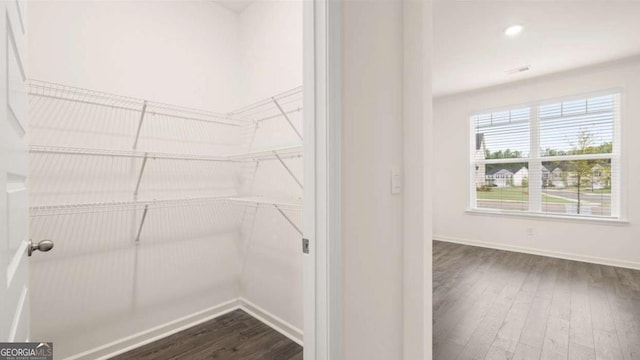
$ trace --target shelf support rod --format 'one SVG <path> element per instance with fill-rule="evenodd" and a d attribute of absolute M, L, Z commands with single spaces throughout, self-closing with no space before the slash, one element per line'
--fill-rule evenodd
<path fill-rule="evenodd" d="M 137 181 L 136 187 L 134 193 L 134 200 L 137 200 L 139 190 L 141 182 L 142 177 L 145 169 L 148 157 L 148 153 L 145 152 L 145 153 L 141 167 Z"/>
<path fill-rule="evenodd" d="M 274 97 L 273 101 L 275 105 L 286 120 L 289 124 L 290 126 L 299 138 L 303 142 L 303 138 L 299 131 L 296 129 L 286 112 L 284 111 L 276 99 Z"/>
<path fill-rule="evenodd" d="M 301 230 L 298 227 L 284 212 L 277 204 L 272 205 L 277 209 L 280 213 L 300 235 L 301 236 L 303 236 L 303 234 Z"/>
<path fill-rule="evenodd" d="M 301 182 L 295 175 L 282 159 L 276 151 L 273 151 L 273 155 L 274 154 L 276 158 L 282 165 L 294 180 L 300 187 L 302 189 L 304 189 L 303 185 Z"/>
<path fill-rule="evenodd" d="M 133 149 L 136 149 L 137 147 L 138 142 L 142 126 L 143 122 L 146 112 L 147 105 L 147 101 L 145 100 L 143 105 L 139 122 L 135 139 L 133 146 Z"/>
<path fill-rule="evenodd" d="M 140 224 L 135 241 L 137 243 L 135 244 L 139 243 L 141 234 L 145 221 L 148 210 L 148 204 L 146 204 L 142 216 L 142 218 Z"/>

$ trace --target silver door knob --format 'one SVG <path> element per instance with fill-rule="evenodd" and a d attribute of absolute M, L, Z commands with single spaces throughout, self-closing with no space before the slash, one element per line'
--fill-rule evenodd
<path fill-rule="evenodd" d="M 28 246 L 28 256 L 32 255 L 33 251 L 38 250 L 44 252 L 46 252 L 50 250 L 54 247 L 54 244 L 52 240 L 43 240 L 35 244 L 31 241 L 29 241 Z"/>

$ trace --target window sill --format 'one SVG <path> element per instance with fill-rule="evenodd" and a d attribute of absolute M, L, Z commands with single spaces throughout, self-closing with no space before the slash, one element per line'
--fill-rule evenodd
<path fill-rule="evenodd" d="M 468 209 L 464 212 L 470 215 L 507 217 L 522 218 L 529 218 L 538 220 L 542 220 L 585 223 L 591 223 L 605 225 L 626 225 L 630 223 L 626 220 L 617 218 L 605 217 L 592 217 L 582 216 L 560 215 L 537 213 L 524 212 L 506 211 L 483 209 Z"/>

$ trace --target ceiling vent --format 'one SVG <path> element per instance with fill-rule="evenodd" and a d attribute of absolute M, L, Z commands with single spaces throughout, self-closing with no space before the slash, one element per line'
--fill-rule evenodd
<path fill-rule="evenodd" d="M 504 72 L 508 75 L 511 75 L 525 72 L 530 70 L 530 66 L 523 66 L 521 67 L 515 68 L 513 69 L 507 70 Z"/>

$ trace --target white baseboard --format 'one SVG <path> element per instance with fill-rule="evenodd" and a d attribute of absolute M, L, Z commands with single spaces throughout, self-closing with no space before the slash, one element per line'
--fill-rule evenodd
<path fill-rule="evenodd" d="M 66 358 L 66 360 L 98 360 L 107 359 L 117 355 L 171 335 L 194 326 L 225 314 L 240 308 L 240 304 L 239 299 L 234 299 L 212 307 L 180 318 L 135 334 Z"/>
<path fill-rule="evenodd" d="M 431 236 L 434 240 L 481 247 L 516 252 L 538 255 L 569 260 L 584 262 L 631 269 L 640 270 L 640 263 L 630 261 L 606 258 L 595 257 L 586 255 L 568 253 L 552 251 L 504 244 L 467 239 L 438 235 Z"/>
<path fill-rule="evenodd" d="M 239 298 L 240 308 L 257 319 L 268 325 L 268 326 L 300 345 L 303 346 L 303 331 L 300 329 L 272 314 L 255 304 L 244 298 Z"/>

